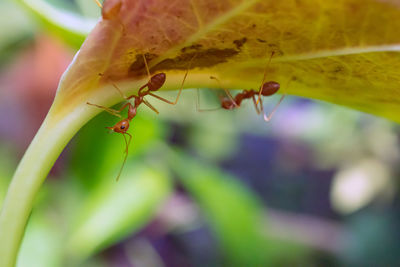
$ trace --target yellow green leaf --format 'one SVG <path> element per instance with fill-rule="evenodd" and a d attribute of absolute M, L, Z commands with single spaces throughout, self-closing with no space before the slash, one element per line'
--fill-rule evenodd
<path fill-rule="evenodd" d="M 239 89 L 259 88 L 269 56 L 276 52 L 267 70 L 267 79 L 281 83 L 281 93 L 291 94 L 319 99 L 348 106 L 398 121 L 397 115 L 399 111 L 398 98 L 400 59 L 398 51 L 400 47 L 400 1 L 367 0 L 317 1 L 312 0 L 286 1 L 243 1 L 179 0 L 172 3 L 168 1 L 147 1 L 107 0 L 103 8 L 103 18 L 89 36 L 67 73 L 59 91 L 59 98 L 64 98 L 59 108 L 69 110 L 97 94 L 101 87 L 112 82 L 120 84 L 123 89 L 130 93 L 146 82 L 147 78 L 142 54 L 145 54 L 152 73 L 165 71 L 167 80 L 163 89 L 178 89 L 191 59 L 193 59 L 184 87 L 220 87 L 214 80 L 208 79 L 211 75 L 220 78 L 223 87 Z M 108 86 L 104 89 L 117 96 L 117 91 Z"/>

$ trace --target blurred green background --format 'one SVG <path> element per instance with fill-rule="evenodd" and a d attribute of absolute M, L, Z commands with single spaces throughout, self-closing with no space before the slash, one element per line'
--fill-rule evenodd
<path fill-rule="evenodd" d="M 110 114 L 102 113 L 86 125 L 70 143 L 55 164 L 38 197 L 28 225 L 18 261 L 18 266 L 239 266 L 398 266 L 400 260 L 400 209 L 398 178 L 400 173 L 399 126 L 386 120 L 330 104 L 289 96 L 283 102 L 272 121 L 268 124 L 256 115 L 250 103 L 235 111 L 197 112 L 195 106 L 197 95 L 195 90 L 186 90 L 178 105 L 173 107 L 151 99 L 151 103 L 160 110 L 160 116 L 141 106 L 138 115 L 133 121 L 130 132 L 133 138 L 127 163 L 118 184 L 115 179 L 123 159 L 124 143 L 120 135 L 108 133 L 104 128 L 117 122 Z M 60 77 L 101 11 L 92 1 L 84 0 L 19 0 L 1 0 L 0 9 L 0 204 L 3 199 L 12 173 L 49 109 Z M 202 108 L 219 106 L 215 90 L 201 89 Z M 265 100 L 268 110 L 278 101 L 279 95 Z M 161 93 L 172 99 L 177 92 Z"/>

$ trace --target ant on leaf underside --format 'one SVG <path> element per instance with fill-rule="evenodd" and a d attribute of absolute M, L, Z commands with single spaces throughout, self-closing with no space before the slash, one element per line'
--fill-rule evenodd
<path fill-rule="evenodd" d="M 159 114 L 158 110 L 151 105 L 144 97 L 147 96 L 151 96 L 160 100 L 168 104 L 176 105 L 180 97 L 191 63 L 193 59 L 189 62 L 189 66 L 184 76 L 182 83 L 175 100 L 171 101 L 161 97 L 152 92 L 158 91 L 164 84 L 166 79 L 166 74 L 162 72 L 155 74 L 151 76 L 148 67 L 146 58 L 143 53 L 143 57 L 149 79 L 146 84 L 139 88 L 137 95 L 125 96 L 115 83 L 111 82 L 113 86 L 121 95 L 127 102 L 121 108 L 117 110 L 113 109 L 103 106 L 87 102 L 88 105 L 94 106 L 102 109 L 113 115 L 123 119 L 111 127 L 105 127 L 112 131 L 123 135 L 126 147 L 124 159 L 121 167 L 116 179 L 118 181 L 126 161 L 128 153 L 128 149 L 132 138 L 132 135 L 127 132 L 130 126 L 130 122 L 137 114 L 137 108 L 143 103 L 155 112 Z M 128 108 L 127 118 L 122 118 L 120 114 L 125 108 Z M 127 140 L 126 134 L 129 138 Z"/>
<path fill-rule="evenodd" d="M 275 52 L 272 52 L 268 62 L 264 71 L 263 81 L 262 79 L 261 85 L 258 91 L 252 89 L 248 90 L 244 90 L 234 96 L 230 92 L 230 91 L 223 87 L 220 81 L 216 77 L 212 76 L 209 78 L 216 80 L 219 85 L 225 92 L 226 96 L 220 97 L 221 106 L 216 108 L 208 109 L 203 109 L 199 108 L 200 104 L 200 98 L 198 92 L 198 100 L 196 104 L 197 110 L 201 112 L 206 111 L 214 111 L 220 109 L 232 110 L 240 107 L 243 100 L 252 98 L 253 103 L 257 114 L 263 114 L 263 117 L 266 122 L 269 122 L 278 107 L 283 100 L 286 95 L 282 95 L 280 99 L 268 116 L 264 111 L 262 96 L 270 96 L 276 94 L 280 88 L 280 84 L 278 82 L 272 81 L 265 82 L 267 70 L 273 56 Z"/>

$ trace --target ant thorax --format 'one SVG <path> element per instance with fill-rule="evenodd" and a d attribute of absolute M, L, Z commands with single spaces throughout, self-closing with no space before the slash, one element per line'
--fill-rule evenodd
<path fill-rule="evenodd" d="M 136 100 L 135 102 L 135 106 L 131 105 L 131 104 L 129 105 L 128 114 L 128 119 L 131 120 L 136 116 L 137 112 L 137 106 L 139 105 L 136 105 Z"/>

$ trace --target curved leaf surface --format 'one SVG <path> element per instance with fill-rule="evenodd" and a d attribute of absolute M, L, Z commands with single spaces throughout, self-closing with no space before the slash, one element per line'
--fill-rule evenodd
<path fill-rule="evenodd" d="M 116 90 L 107 85 L 114 81 L 130 93 L 140 86 L 146 83 L 147 77 L 142 54 L 145 54 L 152 73 L 159 71 L 167 72 L 167 80 L 163 89 L 178 89 L 187 68 L 192 60 L 185 88 L 200 87 L 220 87 L 210 76 L 216 76 L 221 80 L 222 86 L 229 88 L 259 88 L 271 52 L 276 52 L 267 71 L 267 79 L 279 82 L 282 86 L 281 92 L 329 101 L 386 117 L 398 122 L 399 102 L 400 36 L 397 31 L 400 27 L 400 1 L 367 0 L 287 1 L 236 0 L 232 1 L 190 0 L 163 1 L 159 0 L 149 1 L 107 0 L 103 8 L 103 18 L 89 36 L 75 60 L 65 75 L 59 91 L 59 99 L 62 95 L 65 99 L 59 109 L 71 108 L 93 98 L 103 103 L 113 104 L 119 99 Z M 99 98 L 100 93 L 107 95 Z"/>

